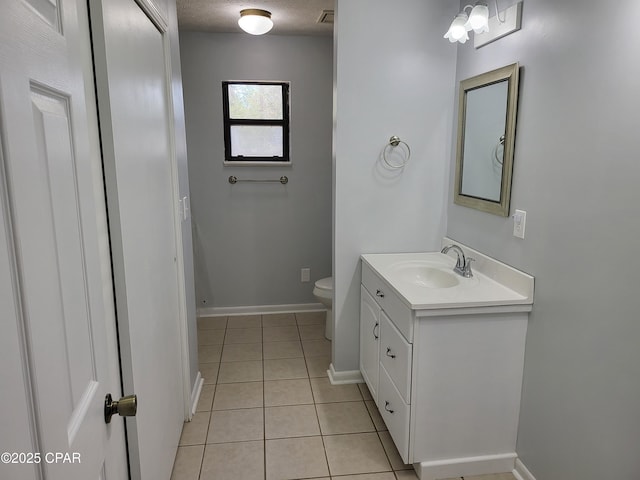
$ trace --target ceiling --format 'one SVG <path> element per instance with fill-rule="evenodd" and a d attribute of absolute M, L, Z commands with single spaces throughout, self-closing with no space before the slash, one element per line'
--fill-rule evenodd
<path fill-rule="evenodd" d="M 243 33 L 237 23 L 240 10 L 247 8 L 259 8 L 271 12 L 274 26 L 269 34 L 282 35 L 332 35 L 333 29 L 333 23 L 318 23 L 325 10 L 334 11 L 334 0 L 257 0 L 252 2 L 244 0 L 177 0 L 178 21 L 180 30 L 217 32 L 218 33 Z"/>

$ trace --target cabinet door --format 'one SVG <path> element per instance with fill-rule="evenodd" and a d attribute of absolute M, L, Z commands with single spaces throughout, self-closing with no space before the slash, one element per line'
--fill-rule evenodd
<path fill-rule="evenodd" d="M 377 405 L 379 374 L 379 336 L 380 326 L 379 322 L 381 309 L 373 298 L 362 285 L 361 288 L 360 329 L 360 370 L 368 386 L 374 400 Z"/>

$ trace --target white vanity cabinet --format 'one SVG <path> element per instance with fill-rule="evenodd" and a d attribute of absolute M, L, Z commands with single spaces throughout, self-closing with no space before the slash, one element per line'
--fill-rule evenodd
<path fill-rule="evenodd" d="M 413 464 L 419 477 L 425 480 L 511 471 L 517 456 L 515 452 L 527 323 L 531 302 L 516 292 L 505 290 L 502 297 L 513 294 L 513 298 L 492 297 L 483 305 L 477 300 L 465 305 L 464 283 L 457 293 L 450 289 L 443 298 L 432 292 L 433 303 L 416 304 L 411 296 L 411 290 L 404 290 L 391 273 L 387 276 L 384 264 L 390 260 L 383 255 L 362 255 L 362 273 L 360 327 L 360 370 L 404 462 Z M 477 291 L 493 280 L 479 276 L 470 287 Z"/>
<path fill-rule="evenodd" d="M 413 330 L 411 310 L 404 305 L 396 293 L 369 267 L 363 264 L 361 293 L 360 336 L 360 370 L 404 462 L 409 463 L 409 425 L 410 415 L 412 346 L 405 335 L 411 335 Z M 404 332 L 404 336 L 388 315 L 394 315 Z"/>
<path fill-rule="evenodd" d="M 403 460 L 408 464 L 408 435 L 409 431 L 412 347 L 404 338 L 363 284 L 361 290 L 360 339 L 360 370 L 371 393 L 395 442 L 404 448 L 397 448 Z M 377 298 L 383 301 L 385 293 L 379 289 L 375 289 Z"/>

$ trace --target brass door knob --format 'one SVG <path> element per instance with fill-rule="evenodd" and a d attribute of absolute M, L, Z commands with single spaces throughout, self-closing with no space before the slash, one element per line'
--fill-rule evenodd
<path fill-rule="evenodd" d="M 137 395 L 132 395 L 126 396 L 117 401 L 113 401 L 111 394 L 107 394 L 105 398 L 104 415 L 105 423 L 110 423 L 111 417 L 115 414 L 122 416 L 135 416 L 137 412 Z"/>

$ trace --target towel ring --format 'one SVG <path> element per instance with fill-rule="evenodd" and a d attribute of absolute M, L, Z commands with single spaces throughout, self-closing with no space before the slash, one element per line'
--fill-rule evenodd
<path fill-rule="evenodd" d="M 383 160 L 387 166 L 393 169 L 398 169 L 402 168 L 406 165 L 409 160 L 411 156 L 411 151 L 409 146 L 406 142 L 402 141 L 399 137 L 394 135 L 395 136 L 390 137 L 388 144 L 384 146 L 383 153 Z M 400 146 L 398 145 L 402 144 L 406 147 L 407 153 L 406 157 L 401 164 L 394 164 L 389 161 L 387 157 L 387 153 L 390 149 Z"/>

